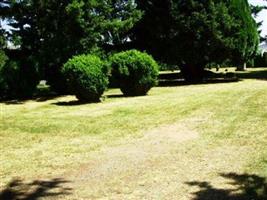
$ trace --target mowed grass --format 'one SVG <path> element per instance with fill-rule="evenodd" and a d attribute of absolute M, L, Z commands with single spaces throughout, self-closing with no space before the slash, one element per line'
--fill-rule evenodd
<path fill-rule="evenodd" d="M 241 173 L 257 174 L 267 178 L 267 80 L 246 79 L 238 82 L 230 83 L 192 85 L 173 87 L 158 87 L 151 90 L 148 96 L 129 98 L 121 97 L 119 89 L 112 89 L 107 92 L 102 103 L 78 105 L 74 96 L 61 97 L 42 102 L 34 101 L 26 101 L 18 104 L 0 103 L 0 188 L 4 188 L 11 180 L 17 178 L 28 181 L 49 178 L 59 177 L 89 162 L 92 155 L 104 148 L 123 144 L 124 141 L 129 141 L 141 138 L 149 131 L 158 127 L 166 126 L 176 123 L 181 123 L 199 133 L 199 138 L 194 141 L 193 148 L 184 143 L 183 150 L 189 153 L 183 155 L 182 160 L 191 159 L 194 155 L 198 156 L 202 153 L 220 147 L 227 154 L 243 155 L 236 162 L 234 158 L 230 161 L 234 167 L 242 160 L 242 166 L 236 170 Z M 220 160 L 220 156 L 215 159 Z"/>

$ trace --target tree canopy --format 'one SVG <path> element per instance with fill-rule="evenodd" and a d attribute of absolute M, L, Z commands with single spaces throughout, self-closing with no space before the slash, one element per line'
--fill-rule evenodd
<path fill-rule="evenodd" d="M 3 16 L 8 20 L 8 24 L 12 27 L 11 41 L 15 44 L 20 46 L 20 51 L 23 57 L 31 57 L 37 64 L 39 68 L 46 78 L 52 82 L 59 82 L 59 69 L 68 59 L 74 55 L 95 51 L 107 43 L 112 44 L 125 41 L 125 34 L 133 25 L 140 18 L 141 14 L 135 7 L 133 0 L 42 0 L 25 0 L 19 1 L 11 0 L 5 2 L 2 11 Z"/>
<path fill-rule="evenodd" d="M 259 37 L 257 30 L 257 25 L 252 16 L 251 8 L 246 0 L 174 0 L 165 0 L 163 1 L 151 0 L 149 1 L 137 1 L 138 8 L 144 12 L 144 16 L 134 28 L 132 34 L 133 46 L 140 49 L 145 50 L 154 55 L 157 60 L 170 64 L 175 64 L 179 65 L 187 79 L 201 79 L 202 73 L 205 66 L 210 62 L 221 63 L 229 59 L 235 64 L 239 64 L 246 61 L 252 57 L 255 53 L 258 45 Z"/>
<path fill-rule="evenodd" d="M 171 65 L 179 66 L 186 80 L 191 81 L 201 81 L 204 75 L 204 68 L 211 63 L 219 64 L 229 60 L 233 65 L 240 66 L 254 57 L 259 43 L 258 25 L 251 15 L 255 15 L 264 7 L 250 6 L 247 0 L 160 0 L 69 0 L 3 0 L 0 4 L 0 15 L 11 28 L 8 32 L 0 28 L 0 43 L 2 50 L 7 43 L 14 45 L 15 49 L 5 49 L 5 52 L 0 52 L 2 57 L 14 61 L 20 70 L 20 77 L 33 77 L 46 79 L 57 92 L 65 92 L 66 84 L 60 70 L 64 63 L 73 56 L 86 53 L 98 54 L 135 48 L 152 54 L 157 61 Z"/>

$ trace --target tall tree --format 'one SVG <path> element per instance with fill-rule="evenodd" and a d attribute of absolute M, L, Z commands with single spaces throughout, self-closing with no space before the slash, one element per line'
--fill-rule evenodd
<path fill-rule="evenodd" d="M 137 8 L 143 11 L 143 15 L 141 21 L 137 22 L 133 29 L 130 32 L 130 36 L 132 43 L 131 48 L 136 48 L 140 50 L 149 52 L 151 54 L 159 61 L 164 62 L 170 64 L 175 64 L 177 61 L 175 52 L 168 48 L 172 47 L 173 39 L 172 31 L 175 26 L 175 22 L 171 12 L 172 4 L 172 0 L 160 0 L 162 1 L 154 0 L 150 0 L 146 1 L 140 0 L 136 0 Z"/>
<path fill-rule="evenodd" d="M 3 21 L 0 21 L 0 100 L 1 98 L 1 92 L 2 94 L 1 90 L 3 90 L 4 81 L 2 75 L 1 77 L 1 72 L 6 63 L 8 59 L 8 57 L 6 55 L 4 49 L 5 51 L 6 45 L 5 32 L 2 26 Z M 0 2 L 0 7 L 1 9 L 3 5 Z"/>
<path fill-rule="evenodd" d="M 55 88 L 59 92 L 65 89 L 65 84 L 60 84 L 62 80 L 59 72 L 62 65 L 68 59 L 74 55 L 78 54 L 91 52 L 101 47 L 107 43 L 111 44 L 123 41 L 124 32 L 125 34 L 140 17 L 141 13 L 135 9 L 135 5 L 133 0 L 46 0 L 23 0 L 19 1 L 13 0 L 9 0 L 5 17 L 9 20 L 9 24 L 12 28 L 12 40 L 18 42 L 20 46 L 20 50 L 24 56 L 32 58 L 37 64 L 45 76 Z"/>
<path fill-rule="evenodd" d="M 235 45 L 234 54 L 233 52 L 234 57 L 233 58 L 238 67 L 236 68 L 239 70 L 245 70 L 246 66 L 246 63 L 251 59 L 255 57 L 257 52 L 258 47 L 260 38 L 258 30 L 258 26 L 252 16 L 252 11 L 250 5 L 249 5 L 247 0 L 232 0 L 229 8 L 232 16 L 233 16 L 238 25 L 236 28 L 237 33 L 238 33 L 236 38 L 235 39 Z M 255 9 L 253 12 L 256 13 Z"/>
<path fill-rule="evenodd" d="M 156 59 L 169 64 L 175 64 L 179 65 L 185 77 L 188 81 L 200 81 L 203 77 L 205 66 L 211 62 L 221 63 L 230 58 L 235 64 L 239 64 L 245 62 L 255 54 L 259 38 L 256 23 L 252 17 L 252 13 L 247 0 L 162 0 L 164 1 L 151 0 L 144 2 L 140 0 L 137 3 L 139 8 L 144 11 L 144 16 L 140 22 L 133 28 L 132 37 L 133 45 L 140 49 L 146 49 L 149 53 L 153 54 Z"/>

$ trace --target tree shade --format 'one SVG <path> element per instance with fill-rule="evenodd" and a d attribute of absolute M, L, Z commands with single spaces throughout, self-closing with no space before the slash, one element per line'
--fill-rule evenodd
<path fill-rule="evenodd" d="M 259 40 L 259 36 L 257 30 L 257 25 L 252 16 L 251 9 L 247 0 L 166 0 L 163 1 L 151 0 L 149 1 L 137 1 L 138 8 L 144 12 L 144 17 L 136 25 L 132 30 L 132 39 L 134 47 L 142 50 L 146 50 L 154 56 L 159 61 L 169 64 L 175 64 L 179 65 L 187 81 L 198 81 L 202 79 L 205 66 L 209 63 L 214 62 L 219 64 L 223 62 L 227 59 L 231 60 L 233 64 L 238 65 L 245 62 L 255 55 Z"/>

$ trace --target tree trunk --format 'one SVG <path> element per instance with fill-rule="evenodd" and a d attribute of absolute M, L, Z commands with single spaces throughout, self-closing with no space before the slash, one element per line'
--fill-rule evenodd
<path fill-rule="evenodd" d="M 247 63 L 245 62 L 244 61 L 243 65 L 238 66 L 236 70 L 237 71 L 246 71 L 247 69 Z"/>

